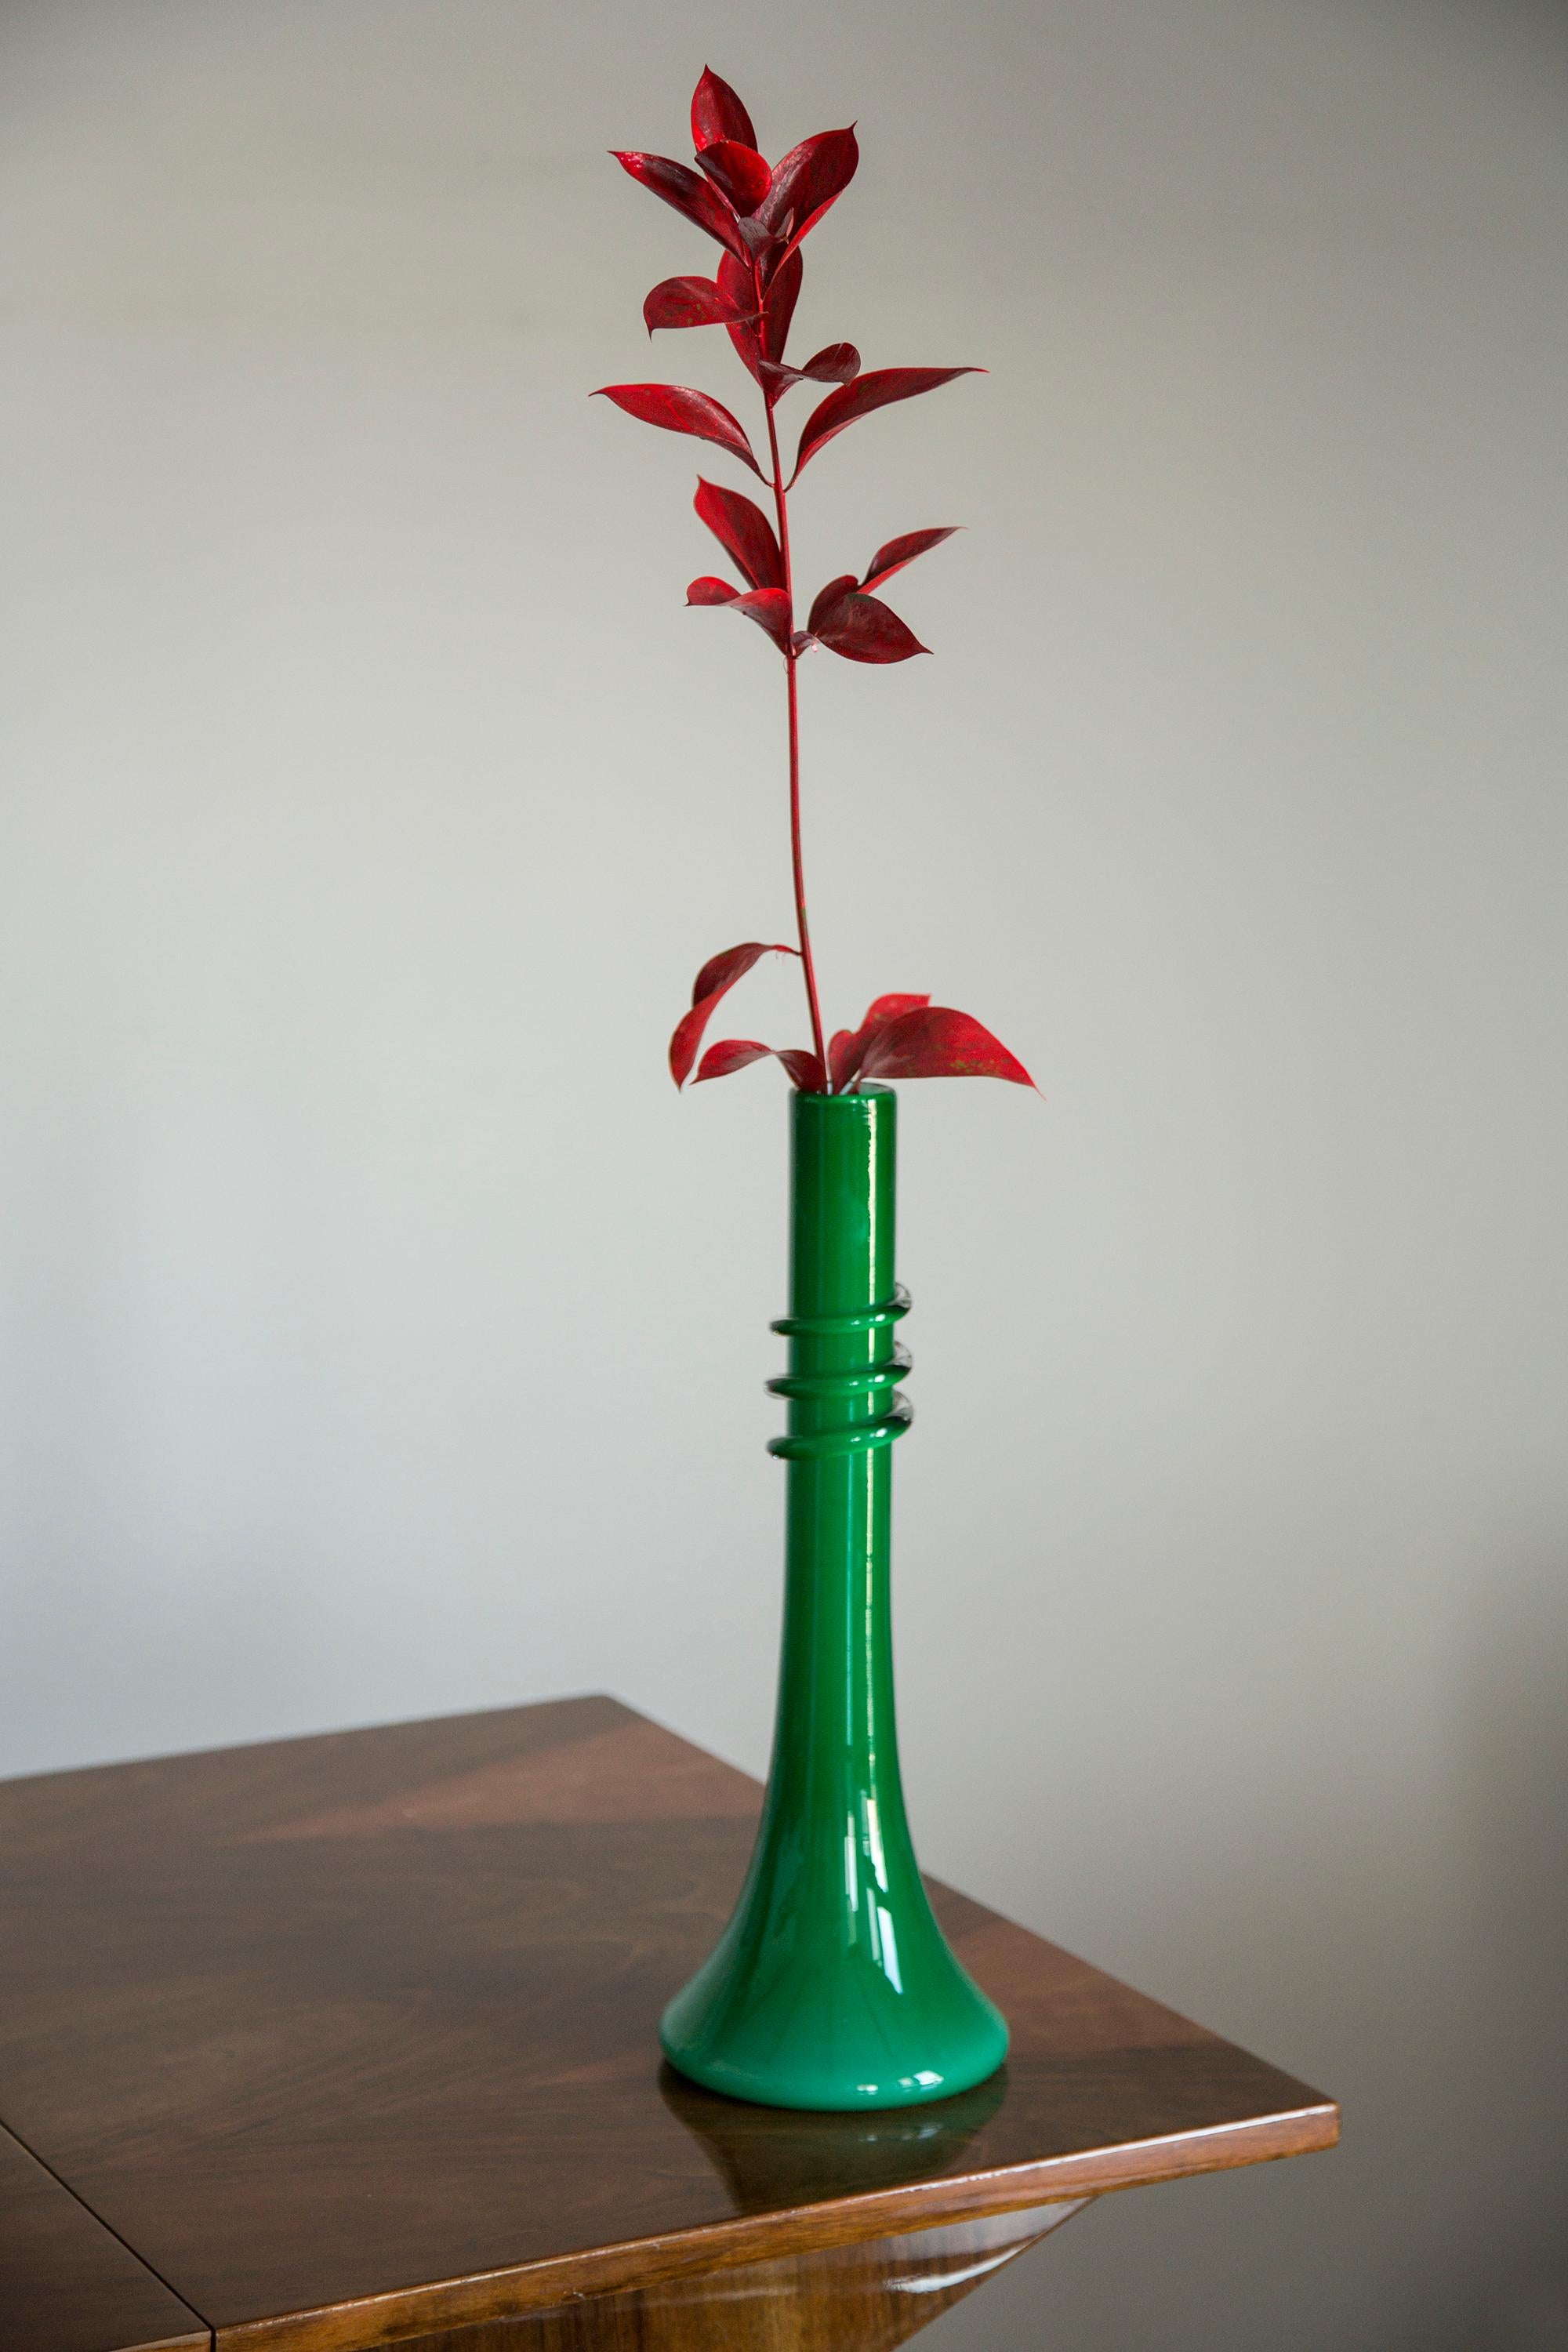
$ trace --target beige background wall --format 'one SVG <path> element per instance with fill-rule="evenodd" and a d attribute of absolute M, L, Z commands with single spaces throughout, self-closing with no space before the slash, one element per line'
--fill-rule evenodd
<path fill-rule="evenodd" d="M 1564 1677 L 1564 621 L 1568 25 L 1546 8 L 1270 0 L 1053 0 L 1053 5 L 474 0 L 9 0 L 0 22 L 0 330 L 4 330 L 3 1525 L 0 1769 L 20 1770 L 604 1686 L 754 1768 L 767 1738 L 780 1542 L 767 1321 L 782 1303 L 783 1082 L 771 1066 L 677 1102 L 663 1043 L 703 955 L 788 922 L 774 669 L 763 640 L 679 601 L 710 554 L 689 509 L 695 456 L 584 397 L 599 382 L 665 372 L 745 399 L 727 351 L 641 339 L 643 291 L 706 250 L 604 159 L 612 142 L 674 148 L 704 55 L 751 95 L 766 145 L 858 115 L 864 177 L 811 247 L 801 347 L 849 334 L 873 364 L 983 361 L 993 373 L 862 426 L 818 461 L 798 499 L 805 568 L 825 576 L 916 523 L 969 524 L 894 600 L 940 657 L 881 674 L 818 660 L 807 680 L 809 847 L 826 989 L 838 1019 L 882 987 L 928 987 L 991 1020 L 1040 1074 L 1048 1103 L 984 1085 L 907 1090 L 903 1244 L 921 1423 L 898 1463 L 900 1670 L 911 1794 L 925 1857 L 980 1895 L 1346 2098 L 1338 2157 L 1112 2200 L 927 2340 L 1089 2352 L 1537 2352 L 1568 2344 L 1563 2217 Z M 745 1024 L 788 1042 L 799 1023 L 784 977 L 754 982 Z"/>

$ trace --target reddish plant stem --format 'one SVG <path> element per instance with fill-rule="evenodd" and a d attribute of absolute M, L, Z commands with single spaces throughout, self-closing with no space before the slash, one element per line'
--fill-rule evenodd
<path fill-rule="evenodd" d="M 832 1092 L 808 925 L 804 875 L 801 814 L 798 703 L 796 672 L 798 656 L 792 642 L 785 651 L 788 727 L 791 848 L 797 931 L 815 1049 L 822 1072 L 824 1091 Z M 792 634 L 794 625 L 793 577 L 786 503 L 773 406 L 763 392 L 784 591 L 789 600 Z M 758 309 L 763 307 L 759 271 L 757 274 Z"/>

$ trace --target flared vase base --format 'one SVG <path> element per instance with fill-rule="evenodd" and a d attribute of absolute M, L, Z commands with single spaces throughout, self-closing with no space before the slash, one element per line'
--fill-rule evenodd
<path fill-rule="evenodd" d="M 703 2032 L 696 1983 L 672 2001 L 660 2026 L 660 2043 L 667 2060 L 687 2079 L 731 2099 L 760 2105 L 820 2112 L 877 2111 L 922 2105 L 956 2096 L 992 2078 L 1005 2061 L 1008 2037 L 1005 2021 L 976 1987 L 957 2014 L 926 2022 L 931 2030 L 910 2034 L 854 2036 L 839 2032 L 779 2036 L 757 2021 L 731 2021 L 731 2031 Z"/>

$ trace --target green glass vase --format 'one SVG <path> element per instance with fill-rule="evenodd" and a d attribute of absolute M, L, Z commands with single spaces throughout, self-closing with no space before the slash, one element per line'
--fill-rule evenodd
<path fill-rule="evenodd" d="M 891 1446 L 911 1418 L 896 1385 L 910 1360 L 894 1335 L 910 1300 L 893 1280 L 897 1099 L 890 1088 L 872 1087 L 853 1095 L 794 1094 L 791 1314 L 772 1327 L 790 1340 L 790 1371 L 767 1385 L 789 1402 L 789 1433 L 769 1447 L 787 1464 L 785 1605 L 774 1747 L 758 1838 L 739 1904 L 715 1951 L 664 2012 L 660 2040 L 670 2063 L 697 2083 L 739 2099 L 784 2107 L 840 2111 L 899 2107 L 945 2098 L 985 2080 L 1004 2061 L 1006 2022 L 960 1966 L 935 1921 L 919 1873 L 906 1818 L 896 1742 L 889 1591 Z"/>

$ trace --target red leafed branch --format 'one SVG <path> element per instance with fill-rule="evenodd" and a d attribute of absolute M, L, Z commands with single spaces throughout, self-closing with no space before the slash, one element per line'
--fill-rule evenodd
<path fill-rule="evenodd" d="M 763 1059 L 778 1059 L 798 1089 L 839 1094 L 879 1080 L 935 1076 L 987 1076 L 1031 1086 L 1028 1074 L 1000 1041 L 970 1016 L 911 994 L 879 996 L 858 1028 L 825 1038 L 806 905 L 803 846 L 798 674 L 800 657 L 816 645 L 864 667 L 895 666 L 928 649 L 876 592 L 914 561 L 954 534 L 950 525 L 909 531 L 882 544 L 863 575 L 839 574 L 814 597 L 804 628 L 797 625 L 788 493 L 813 456 L 858 418 L 979 371 L 967 367 L 864 369 L 854 343 L 834 341 L 793 365 L 785 350 L 804 278 L 803 245 L 852 183 L 860 157 L 854 126 L 814 133 L 770 165 L 744 102 L 727 83 L 705 68 L 691 99 L 692 166 L 643 151 L 612 151 L 623 170 L 721 247 L 714 276 L 668 277 L 646 297 L 643 318 L 649 332 L 721 326 L 762 394 L 767 470 L 739 419 L 706 392 L 647 383 L 603 386 L 604 396 L 638 420 L 711 443 L 747 467 L 771 492 L 773 516 L 741 491 L 699 478 L 694 510 L 738 572 L 742 584 L 709 573 L 689 582 L 687 604 L 738 611 L 758 625 L 784 660 L 785 686 L 790 842 L 796 945 L 747 942 L 709 960 L 670 1042 L 669 1063 L 677 1087 L 730 1075 Z M 812 1033 L 811 1047 L 778 1048 L 732 1037 L 701 1048 L 715 1006 L 764 954 L 795 954 L 801 963 Z M 798 383 L 831 387 L 806 416 L 788 481 L 781 457 L 776 408 Z"/>

